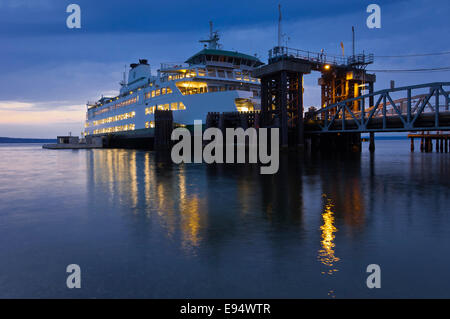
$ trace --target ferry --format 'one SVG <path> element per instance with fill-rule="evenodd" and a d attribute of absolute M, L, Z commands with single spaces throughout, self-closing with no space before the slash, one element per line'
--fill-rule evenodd
<path fill-rule="evenodd" d="M 193 125 L 195 119 L 205 121 L 208 112 L 246 112 L 260 109 L 260 80 L 251 76 L 252 70 L 263 64 L 257 57 L 235 51 L 223 50 L 219 42 L 219 33 L 213 30 L 211 22 L 209 39 L 199 41 L 205 45 L 203 49 L 192 56 L 183 63 L 162 63 L 156 74 L 152 74 L 150 65 L 146 59 L 140 59 L 138 63 L 130 64 L 127 81 L 125 71 L 119 95 L 114 97 L 103 97 L 97 101 L 87 103 L 87 110 L 85 126 L 85 135 L 95 135 L 129 131 L 153 129 L 155 125 L 155 110 L 171 110 L 175 126 L 184 126 Z"/>

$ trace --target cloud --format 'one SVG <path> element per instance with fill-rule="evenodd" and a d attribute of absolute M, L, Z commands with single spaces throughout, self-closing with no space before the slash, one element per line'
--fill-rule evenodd
<path fill-rule="evenodd" d="M 49 125 L 57 123 L 77 123 L 82 124 L 85 118 L 85 105 L 67 105 L 61 106 L 57 109 L 42 108 L 42 104 L 47 104 L 44 102 L 37 104 L 27 102 L 13 101 L 0 101 L 0 124 L 12 124 L 16 125 L 39 124 Z M 49 102 L 48 105 L 50 105 L 55 102 Z"/>
<path fill-rule="evenodd" d="M 1 111 L 6 110 L 14 111 L 23 110 L 21 111 L 30 109 L 33 105 L 32 103 L 23 102 L 9 101 L 0 101 L 0 109 Z"/>

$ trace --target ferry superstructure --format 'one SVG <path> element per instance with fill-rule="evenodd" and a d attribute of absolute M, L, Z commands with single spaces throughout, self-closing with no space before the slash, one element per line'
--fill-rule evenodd
<path fill-rule="evenodd" d="M 174 123 L 181 126 L 190 125 L 196 120 L 205 120 L 208 112 L 219 112 L 252 111 L 260 108 L 260 84 L 259 79 L 251 77 L 251 70 L 263 64 L 257 57 L 233 51 L 222 50 L 218 43 L 219 37 L 217 32 L 212 32 L 212 24 L 209 39 L 199 41 L 205 44 L 203 49 L 191 57 L 185 63 L 162 63 L 156 75 L 152 75 L 150 66 L 147 60 L 142 59 L 137 63 L 131 64 L 128 73 L 128 80 L 121 82 L 120 95 L 113 97 L 104 97 L 93 103 L 88 102 L 85 129 L 85 135 L 93 135 L 153 128 L 155 124 L 154 115 L 156 110 L 172 110 Z"/>

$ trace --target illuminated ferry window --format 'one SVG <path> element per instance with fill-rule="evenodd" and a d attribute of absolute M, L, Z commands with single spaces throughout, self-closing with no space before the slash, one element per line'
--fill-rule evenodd
<path fill-rule="evenodd" d="M 171 103 L 171 110 L 178 110 L 178 106 L 176 105 L 179 103 L 174 102 L 176 103 Z"/>
<path fill-rule="evenodd" d="M 197 75 L 197 71 L 195 69 L 191 69 L 190 71 L 189 69 L 188 77 L 196 77 Z"/>
<path fill-rule="evenodd" d="M 145 113 L 146 115 L 153 114 L 155 112 L 156 106 L 153 106 L 149 107 L 145 109 Z"/>
<path fill-rule="evenodd" d="M 203 68 L 199 68 L 198 71 L 198 76 L 206 76 L 206 70 Z"/>
<path fill-rule="evenodd" d="M 155 96 L 159 96 L 160 94 L 160 90 L 159 89 L 155 91 Z"/>
<path fill-rule="evenodd" d="M 185 81 L 176 83 L 177 87 L 183 95 L 188 95 L 195 94 L 206 93 L 207 85 L 205 82 L 189 81 Z"/>
<path fill-rule="evenodd" d="M 169 104 L 164 104 L 164 110 L 170 110 L 170 108 Z"/>
<path fill-rule="evenodd" d="M 158 105 L 157 108 L 159 110 L 163 110 L 164 108 L 164 106 L 162 105 Z"/>
<path fill-rule="evenodd" d="M 155 97 L 155 91 L 154 89 L 151 93 L 151 97 Z"/>
<path fill-rule="evenodd" d="M 169 94 L 173 93 L 172 89 L 171 88 L 167 88 L 167 94 Z"/>
<path fill-rule="evenodd" d="M 186 108 L 184 104 L 182 103 L 184 102 L 180 102 L 179 105 L 179 110 L 186 110 Z"/>
<path fill-rule="evenodd" d="M 236 78 L 236 80 L 242 80 L 242 73 L 240 72 L 235 72 Z"/>
<path fill-rule="evenodd" d="M 161 90 L 161 94 L 164 95 L 166 94 L 166 88 L 162 88 Z"/>
<path fill-rule="evenodd" d="M 154 121 L 149 121 L 151 122 L 146 122 L 145 124 L 145 128 L 154 128 L 155 126 Z"/>

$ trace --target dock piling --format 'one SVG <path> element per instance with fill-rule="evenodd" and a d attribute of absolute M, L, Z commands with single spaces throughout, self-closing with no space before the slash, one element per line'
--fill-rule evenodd
<path fill-rule="evenodd" d="M 432 134 L 423 132 L 418 134 L 409 134 L 408 136 L 411 140 L 411 152 L 414 152 L 414 139 L 419 138 L 420 140 L 420 152 L 433 152 L 433 141 L 437 142 L 436 143 L 435 149 L 437 153 L 448 153 L 450 146 L 450 133 L 440 132 L 434 133 Z"/>
<path fill-rule="evenodd" d="M 375 152 L 375 143 L 374 132 L 370 132 L 369 145 L 369 150 L 371 153 Z"/>

